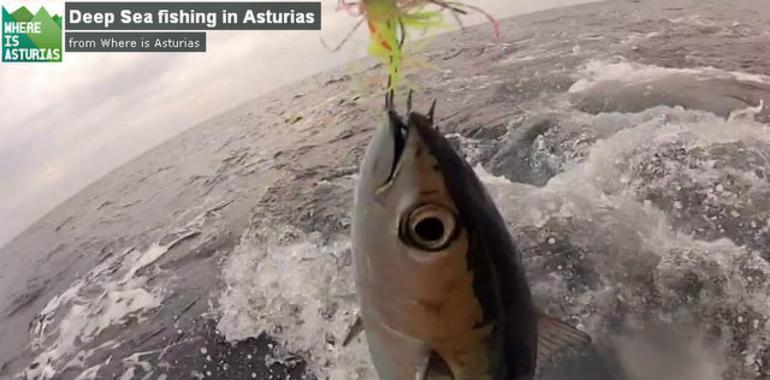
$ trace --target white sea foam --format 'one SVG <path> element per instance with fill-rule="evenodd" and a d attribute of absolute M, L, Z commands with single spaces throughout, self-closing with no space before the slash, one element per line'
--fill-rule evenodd
<path fill-rule="evenodd" d="M 756 175 L 752 170 L 726 166 L 716 167 L 708 161 L 724 158 L 706 155 L 699 164 L 664 161 L 663 177 L 657 179 L 641 178 L 639 168 L 649 164 L 651 158 L 673 146 L 688 152 L 740 143 L 735 152 L 754 151 L 766 156 L 770 140 L 770 127 L 753 121 L 752 117 L 723 119 L 705 112 L 659 107 L 639 114 L 612 114 L 635 121 L 618 124 L 630 126 L 600 138 L 591 145 L 587 157 L 563 165 L 567 169 L 553 177 L 542 187 L 512 182 L 488 173 L 481 165 L 475 169 L 489 189 L 500 210 L 519 237 L 533 226 L 541 228 L 554 221 L 565 229 L 553 232 L 589 254 L 584 258 L 599 277 L 597 286 L 589 291 L 569 292 L 565 276 L 553 275 L 538 278 L 532 284 L 536 297 L 548 305 L 557 305 L 562 299 L 554 300 L 552 294 L 569 294 L 576 298 L 567 305 L 566 312 L 574 316 L 595 336 L 601 337 L 610 322 L 606 319 L 620 299 L 630 311 L 624 322 L 630 326 L 642 326 L 654 320 L 672 323 L 693 319 L 719 324 L 712 319 L 727 310 L 740 315 L 770 315 L 770 285 L 762 279 L 770 279 L 770 264 L 758 251 L 723 237 L 713 240 L 700 238 L 684 231 L 671 217 L 682 208 L 662 209 L 644 197 L 652 189 L 676 197 L 703 191 L 708 204 L 720 212 L 719 221 L 741 223 L 741 213 L 728 211 L 741 203 L 750 213 L 751 196 L 770 190 L 767 179 Z M 651 278 L 653 290 L 670 309 L 651 310 L 640 295 L 638 280 L 626 276 L 631 266 L 652 264 Z M 770 340 L 770 325 L 757 319 L 743 351 L 749 368 L 759 358 Z M 704 343 L 698 348 L 703 355 L 700 366 L 687 369 L 692 373 L 702 374 L 701 379 L 723 379 L 726 364 L 708 359 L 727 355 L 723 347 L 716 353 Z M 681 294 L 668 284 L 691 272 L 702 279 L 700 298 L 684 302 L 680 300 Z M 742 186 L 742 193 L 730 193 L 726 178 L 731 178 Z M 689 194 L 675 190 L 682 180 L 692 181 L 697 187 L 686 190 Z M 737 338 L 729 326 L 721 326 L 727 340 Z M 626 368 L 632 378 L 641 378 L 631 373 L 637 370 L 627 356 Z M 606 115 L 581 116 L 594 119 L 589 125 L 598 125 Z M 760 111 L 761 106 L 739 111 L 750 116 Z M 747 270 L 753 271 L 760 280 L 745 276 Z"/>
<path fill-rule="evenodd" d="M 611 60 L 590 60 L 575 76 L 577 80 L 567 92 L 577 93 L 589 90 L 602 83 L 615 82 L 626 85 L 649 83 L 662 78 L 676 75 L 683 75 L 690 76 L 697 80 L 712 79 L 730 79 L 745 82 L 770 84 L 770 76 L 741 72 L 726 71 L 712 67 L 680 68 L 670 68 L 627 61 L 621 58 Z"/>
<path fill-rule="evenodd" d="M 305 353 L 309 363 L 309 371 L 320 378 L 328 377 L 333 380 L 372 379 L 368 355 L 362 336 L 345 348 L 340 345 L 355 318 L 357 307 L 350 253 L 350 242 L 345 239 L 323 245 L 319 236 L 314 235 L 303 237 L 290 243 L 283 242 L 278 231 L 253 231 L 246 235 L 226 263 L 224 271 L 227 287 L 221 299 L 221 317 L 218 328 L 228 340 L 234 341 L 257 336 L 264 332 L 277 339 L 279 344 L 275 349 L 270 360 L 282 361 L 297 353 Z"/>
<path fill-rule="evenodd" d="M 151 354 L 159 353 L 162 350 L 152 350 L 154 351 L 141 352 L 135 353 L 123 359 L 122 362 L 126 370 L 121 376 L 119 380 L 132 380 L 135 376 L 137 368 L 141 368 L 144 374 L 143 379 L 153 378 L 154 373 L 151 362 L 141 360 L 142 357 Z"/>
<path fill-rule="evenodd" d="M 151 266 L 174 246 L 181 241 L 197 233 L 192 231 L 182 231 L 174 239 L 166 244 L 152 243 L 144 252 L 132 248 L 111 257 L 98 265 L 65 291 L 51 300 L 37 316 L 29 330 L 32 336 L 31 347 L 37 355 L 34 361 L 38 366 L 25 370 L 26 379 L 54 379 L 59 372 L 72 368 L 82 368 L 87 358 L 96 351 L 114 349 L 120 343 L 112 341 L 99 344 L 99 339 L 106 330 L 132 323 L 141 324 L 146 318 L 146 313 L 160 306 L 167 292 L 161 283 L 149 281 L 159 272 Z M 97 365 L 89 368 L 82 373 L 84 379 L 94 377 L 101 366 Z"/>

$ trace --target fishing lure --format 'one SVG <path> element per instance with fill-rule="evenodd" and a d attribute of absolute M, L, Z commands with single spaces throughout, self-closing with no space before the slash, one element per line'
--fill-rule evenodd
<path fill-rule="evenodd" d="M 396 90 L 401 82 L 401 67 L 405 57 L 403 50 L 403 45 L 406 39 L 408 30 L 421 29 L 425 31 L 441 27 L 445 25 L 442 11 L 449 10 L 462 28 L 462 23 L 459 16 L 467 14 L 467 9 L 479 12 L 486 16 L 493 24 L 495 38 L 499 37 L 499 26 L 496 20 L 489 14 L 475 6 L 453 1 L 435 0 L 362 0 L 358 2 L 339 1 L 340 8 L 355 14 L 355 8 L 358 8 L 357 12 L 362 18 L 332 51 L 337 51 L 344 45 L 358 28 L 365 22 L 369 29 L 372 42 L 368 52 L 388 66 L 388 91 Z M 426 10 L 430 6 L 436 6 L 438 10 Z"/>

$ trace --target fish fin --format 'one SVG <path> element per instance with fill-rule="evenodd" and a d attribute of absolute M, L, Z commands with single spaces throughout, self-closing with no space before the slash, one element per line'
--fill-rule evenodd
<path fill-rule="evenodd" d="M 562 321 L 544 314 L 540 314 L 538 320 L 538 335 L 537 356 L 538 366 L 542 366 L 560 355 L 569 351 L 583 348 L 591 344 L 591 336 Z"/>
<path fill-rule="evenodd" d="M 411 88 L 408 93 L 407 102 L 407 115 L 411 113 L 412 110 L 413 94 L 414 91 Z"/>
<path fill-rule="evenodd" d="M 364 328 L 362 319 L 360 315 L 358 315 L 353 323 L 349 328 L 342 345 L 344 347 L 348 345 L 352 340 L 363 332 Z"/>
<path fill-rule="evenodd" d="M 434 120 L 436 103 L 436 99 L 434 99 L 429 110 L 428 115 L 429 120 L 431 124 L 435 126 Z"/>
<path fill-rule="evenodd" d="M 386 111 L 391 111 L 395 109 L 394 99 L 395 95 L 395 91 L 394 90 L 391 86 L 392 85 L 392 81 L 390 77 L 389 76 L 387 83 L 387 87 L 388 89 L 386 93 L 385 100 L 385 107 Z"/>
<path fill-rule="evenodd" d="M 433 350 L 426 358 L 425 364 L 419 369 L 415 376 L 415 380 L 453 380 L 454 378 L 450 368 L 444 359 Z"/>

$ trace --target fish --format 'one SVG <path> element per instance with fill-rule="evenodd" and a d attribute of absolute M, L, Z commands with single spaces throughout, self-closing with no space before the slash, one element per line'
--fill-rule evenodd
<path fill-rule="evenodd" d="M 537 364 L 569 349 L 577 349 L 591 343 L 591 337 L 566 323 L 542 313 L 535 307 L 520 255 L 498 209 L 472 168 L 456 151 L 434 125 L 435 101 L 427 114 L 411 111 L 411 91 L 405 119 L 395 111 L 392 92 L 387 96 L 385 122 L 375 130 L 361 164 L 355 191 L 351 232 L 356 287 L 360 309 L 360 325 L 353 330 L 364 332 L 374 367 L 381 380 L 526 380 L 534 378 Z"/>

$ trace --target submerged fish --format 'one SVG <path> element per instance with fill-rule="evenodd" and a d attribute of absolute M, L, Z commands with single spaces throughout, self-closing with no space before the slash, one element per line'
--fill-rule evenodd
<path fill-rule="evenodd" d="M 409 110 L 406 121 L 400 117 L 388 102 L 387 123 L 376 131 L 363 161 L 357 186 L 352 231 L 356 279 L 363 325 L 373 363 L 381 380 L 453 379 L 458 380 L 511 379 L 533 379 L 537 362 L 563 349 L 588 343 L 591 339 L 587 335 L 555 319 L 538 312 L 533 303 L 521 260 L 502 218 L 484 187 L 471 168 L 433 126 L 433 107 L 427 116 Z"/>

